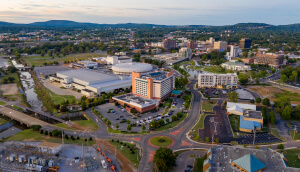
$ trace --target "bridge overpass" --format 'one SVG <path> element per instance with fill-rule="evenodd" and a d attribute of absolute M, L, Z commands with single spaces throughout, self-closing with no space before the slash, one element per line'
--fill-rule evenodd
<path fill-rule="evenodd" d="M 36 118 L 30 116 L 26 114 L 10 108 L 4 106 L 0 106 L 0 114 L 2 114 L 3 115 L 19 122 L 22 124 L 27 125 L 25 126 L 29 127 L 33 125 L 42 125 L 40 126 L 44 127 L 52 125 L 48 123 Z"/>

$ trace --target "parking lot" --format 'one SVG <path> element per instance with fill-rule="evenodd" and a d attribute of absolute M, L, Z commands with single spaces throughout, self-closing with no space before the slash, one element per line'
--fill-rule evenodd
<path fill-rule="evenodd" d="M 223 89 L 209 88 L 205 88 L 207 89 L 202 89 L 204 92 L 204 94 L 206 97 L 215 98 L 225 97 L 229 91 L 228 89 Z"/>
<path fill-rule="evenodd" d="M 171 97 L 173 101 L 172 105 L 168 112 L 170 112 L 171 113 L 165 114 L 164 115 L 165 107 L 160 107 L 158 111 L 154 112 L 152 111 L 142 114 L 140 114 L 140 117 L 135 116 L 129 113 L 121 106 L 115 106 L 114 103 L 109 103 L 101 105 L 100 105 L 94 108 L 99 111 L 100 111 L 104 118 L 106 118 L 111 121 L 111 126 L 113 129 L 117 129 L 116 126 L 117 122 L 119 125 L 119 130 L 122 131 L 127 131 L 128 119 L 130 122 L 130 124 L 136 124 L 136 127 L 132 127 L 131 131 L 134 132 L 141 132 L 142 130 L 142 125 L 144 124 L 146 128 L 146 131 L 149 130 L 149 124 L 152 120 L 156 120 L 163 119 L 164 121 L 169 118 L 169 122 L 173 121 L 171 119 L 172 115 L 176 115 L 177 112 L 181 112 L 182 111 L 183 103 L 183 99 L 179 98 L 175 98 Z M 172 113 L 170 111 L 174 111 Z M 173 103 L 176 102 L 176 104 Z"/>
<path fill-rule="evenodd" d="M 270 143 L 282 142 L 283 141 L 277 138 L 271 134 L 264 133 L 266 134 L 256 134 L 255 140 L 255 144 Z M 239 138 L 238 143 L 241 144 L 253 144 L 253 141 L 254 135 L 240 135 Z"/>

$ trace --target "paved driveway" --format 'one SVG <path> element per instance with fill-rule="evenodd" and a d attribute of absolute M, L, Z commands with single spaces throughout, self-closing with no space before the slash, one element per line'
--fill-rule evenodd
<path fill-rule="evenodd" d="M 172 172 L 183 172 L 187 169 L 187 165 L 191 165 L 194 166 L 195 159 L 194 157 L 190 157 L 191 155 L 195 155 L 198 159 L 199 158 L 205 155 L 207 153 L 204 151 L 200 151 L 195 150 L 191 151 L 187 151 L 180 154 L 179 155 L 177 158 L 176 163 L 177 165 Z"/>
<path fill-rule="evenodd" d="M 73 90 L 69 89 L 64 89 L 60 88 L 61 86 L 61 84 L 59 83 L 55 83 L 57 82 L 50 83 L 49 80 L 42 80 L 43 83 L 45 87 L 46 87 L 52 91 L 53 92 L 60 95 L 73 95 L 76 99 L 80 99 L 83 95 Z"/>

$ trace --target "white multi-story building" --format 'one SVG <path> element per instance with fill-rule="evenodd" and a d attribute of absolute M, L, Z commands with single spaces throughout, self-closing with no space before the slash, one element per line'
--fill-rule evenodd
<path fill-rule="evenodd" d="M 172 71 L 168 73 L 164 72 L 158 72 L 150 73 L 145 75 L 141 75 L 141 73 L 132 72 L 132 93 L 138 96 L 140 96 L 151 99 L 157 99 L 162 100 L 169 96 L 171 93 L 174 87 L 174 80 L 175 82 L 174 76 L 174 72 Z"/>
<path fill-rule="evenodd" d="M 230 57 L 233 58 L 240 56 L 239 55 L 239 50 L 238 52 L 239 47 L 237 46 L 233 46 L 232 44 L 230 51 Z"/>
<path fill-rule="evenodd" d="M 228 88 L 236 87 L 238 83 L 238 77 L 236 73 L 218 74 L 204 74 L 202 73 L 198 75 L 198 87 L 207 87 Z"/>
<path fill-rule="evenodd" d="M 251 70 L 251 66 L 249 65 L 245 65 L 244 63 L 236 61 L 237 60 L 233 60 L 231 61 L 220 64 L 222 65 L 220 66 L 228 70 L 239 71 L 247 71 Z"/>

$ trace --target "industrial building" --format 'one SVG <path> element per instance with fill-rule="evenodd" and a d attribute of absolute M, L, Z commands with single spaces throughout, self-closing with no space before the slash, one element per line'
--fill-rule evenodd
<path fill-rule="evenodd" d="M 240 116 L 240 121 L 239 130 L 243 132 L 247 132 L 250 133 L 255 131 L 253 130 L 261 130 L 263 126 L 263 119 L 262 114 L 260 111 L 256 111 L 256 105 L 246 104 L 241 103 L 227 102 L 227 108 L 226 106 L 227 114 L 229 115 L 231 114 Z"/>
<path fill-rule="evenodd" d="M 108 56 L 106 57 L 101 57 L 93 58 L 93 61 L 94 59 L 97 63 L 110 65 L 114 65 L 122 63 L 132 63 L 132 58 L 131 58 L 127 56 Z"/>
<path fill-rule="evenodd" d="M 83 61 L 80 61 L 72 63 L 71 66 L 73 68 L 79 68 L 77 69 L 84 68 L 93 69 L 98 67 L 98 63 L 96 62 L 91 61 L 87 60 Z"/>
<path fill-rule="evenodd" d="M 235 172 L 260 172 L 264 171 L 269 172 L 279 171 L 290 172 L 294 172 L 299 171 L 299 169 L 286 166 L 287 160 L 283 154 L 276 151 L 268 148 L 264 149 L 245 148 L 241 146 L 228 146 L 222 145 L 209 149 L 207 152 L 207 158 L 203 164 L 203 171 L 208 172 L 228 171 Z"/>
<path fill-rule="evenodd" d="M 284 55 L 282 54 L 266 53 L 265 54 L 257 53 L 256 56 L 255 62 L 253 63 L 258 64 L 262 64 L 267 65 L 271 67 L 277 68 L 281 66 L 279 65 L 283 65 L 284 59 Z"/>
<path fill-rule="evenodd" d="M 248 38 L 244 38 L 240 40 L 239 44 L 239 48 L 244 49 L 250 48 L 251 46 L 251 40 Z"/>
<path fill-rule="evenodd" d="M 247 65 L 244 64 L 244 63 L 236 61 L 237 60 L 231 60 L 233 61 L 226 62 L 222 64 L 221 63 L 221 67 L 222 67 L 228 70 L 239 71 L 247 71 L 251 70 L 251 66 Z"/>
<path fill-rule="evenodd" d="M 102 73 L 98 71 L 86 69 L 79 69 L 75 70 L 70 70 L 58 72 L 57 71 L 56 76 L 52 76 L 48 79 L 52 82 L 60 82 L 64 88 L 75 88 L 82 91 L 81 92 L 81 93 L 87 96 L 99 95 L 100 94 L 106 92 L 113 92 L 114 90 L 122 88 L 123 89 L 132 87 L 131 86 L 131 78 L 128 76 L 119 76 L 111 74 L 108 74 Z"/>
<path fill-rule="evenodd" d="M 198 87 L 200 88 L 205 87 L 209 87 L 226 88 L 232 88 L 237 86 L 238 84 L 238 77 L 236 73 L 219 74 L 205 73 L 200 73 L 198 76 Z"/>
<path fill-rule="evenodd" d="M 111 67 L 112 71 L 116 74 L 127 75 L 131 75 L 133 71 L 140 73 L 147 73 L 152 71 L 153 70 L 153 66 L 151 64 L 145 63 L 119 63 L 121 64 L 117 64 Z"/>

